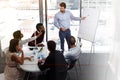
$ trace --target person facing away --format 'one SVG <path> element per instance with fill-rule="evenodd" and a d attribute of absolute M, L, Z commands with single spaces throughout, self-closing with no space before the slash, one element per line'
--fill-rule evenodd
<path fill-rule="evenodd" d="M 39 34 L 41 35 L 34 40 L 28 43 L 29 46 L 44 46 L 41 44 L 39 44 L 43 41 L 44 37 L 45 31 L 44 27 L 42 23 L 38 23 L 36 26 L 36 31 L 32 34 L 32 38 L 33 37 Z"/>
<path fill-rule="evenodd" d="M 59 36 L 61 44 L 61 48 L 63 52 L 64 50 L 64 39 L 66 39 L 68 46 L 69 49 L 70 47 L 70 46 L 68 42 L 69 37 L 71 36 L 70 23 L 71 20 L 77 20 L 78 21 L 83 20 L 87 17 L 81 17 L 83 18 L 73 16 L 73 15 L 70 11 L 66 10 L 66 3 L 62 2 L 60 4 L 60 11 L 59 12 L 55 14 L 54 20 L 54 24 L 59 30 Z"/>
<path fill-rule="evenodd" d="M 20 63 L 22 65 L 24 63 L 24 59 L 26 59 L 30 60 L 30 58 L 28 57 L 24 57 L 24 53 L 20 46 L 19 41 L 18 39 L 12 39 L 11 38 L 9 47 L 8 52 L 7 50 L 5 55 L 6 63 L 6 64 L 4 72 L 5 80 L 23 80 L 25 73 L 25 72 L 21 70 L 18 66 Z M 17 54 L 17 52 L 21 52 L 21 56 Z"/>
<path fill-rule="evenodd" d="M 20 47 L 22 48 L 25 43 L 26 45 L 26 43 L 34 40 L 40 36 L 42 34 L 37 34 L 36 36 L 23 40 L 22 41 L 23 35 L 20 30 L 18 30 L 14 32 L 13 35 L 14 39 L 19 39 L 20 41 Z"/>
<path fill-rule="evenodd" d="M 44 64 L 42 65 L 40 64 L 44 61 L 43 60 L 39 60 L 38 65 L 39 67 L 42 71 L 47 70 L 46 77 L 45 75 L 45 80 L 65 80 L 67 72 L 67 64 L 63 55 L 60 51 L 55 50 L 56 48 L 56 43 L 53 41 L 51 40 L 47 42 L 48 50 L 50 51 L 48 56 L 45 60 Z"/>
<path fill-rule="evenodd" d="M 67 63 L 70 64 L 72 60 L 73 61 L 78 59 L 81 52 L 80 46 L 79 42 L 77 45 L 75 44 L 76 42 L 75 38 L 72 36 L 71 35 L 69 39 L 70 49 L 69 48 L 68 53 L 65 54 L 64 52 L 65 59 L 67 59 Z"/>

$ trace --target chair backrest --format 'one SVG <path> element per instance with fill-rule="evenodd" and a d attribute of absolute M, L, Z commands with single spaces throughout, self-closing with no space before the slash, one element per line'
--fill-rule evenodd
<path fill-rule="evenodd" d="M 77 60 L 73 60 L 73 62 L 72 60 L 70 64 L 68 64 L 68 69 L 66 70 L 69 70 L 73 68 L 74 67 Z"/>

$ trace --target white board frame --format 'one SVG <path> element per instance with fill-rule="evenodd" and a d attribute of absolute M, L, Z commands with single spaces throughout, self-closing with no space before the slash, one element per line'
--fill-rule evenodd
<path fill-rule="evenodd" d="M 86 19 L 85 20 L 81 20 L 81 21 L 78 34 L 78 38 L 80 38 L 91 42 L 94 43 L 96 32 L 98 24 L 98 20 L 100 15 L 100 10 L 96 8 L 95 9 L 91 8 L 84 8 L 83 11 L 82 16 L 86 16 Z"/>

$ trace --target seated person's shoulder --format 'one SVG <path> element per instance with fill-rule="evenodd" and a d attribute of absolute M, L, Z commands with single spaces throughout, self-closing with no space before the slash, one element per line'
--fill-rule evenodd
<path fill-rule="evenodd" d="M 61 53 L 62 55 L 62 52 L 58 50 L 54 51 L 57 53 Z"/>

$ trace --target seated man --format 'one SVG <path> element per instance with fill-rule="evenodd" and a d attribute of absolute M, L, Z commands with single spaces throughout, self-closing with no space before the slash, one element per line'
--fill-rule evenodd
<path fill-rule="evenodd" d="M 72 36 L 71 35 L 69 40 L 70 48 L 68 52 L 68 53 L 65 54 L 64 52 L 64 55 L 66 59 L 68 64 L 70 64 L 70 62 L 75 60 L 78 59 L 81 51 L 79 43 L 78 45 L 75 44 L 76 42 L 75 38 Z"/>
<path fill-rule="evenodd" d="M 47 70 L 45 77 L 45 80 L 65 80 L 67 72 L 67 65 L 65 59 L 63 55 L 60 51 L 56 51 L 55 49 L 56 47 L 56 43 L 53 41 L 48 41 L 47 43 L 48 49 L 50 52 L 47 58 L 45 60 L 44 58 L 45 61 L 43 65 L 41 64 L 43 61 L 43 60 L 39 60 L 38 64 L 39 68 L 43 71 L 43 70 Z"/>
<path fill-rule="evenodd" d="M 43 44 L 39 44 L 43 41 L 44 37 L 45 31 L 44 27 L 42 23 L 38 23 L 36 26 L 36 30 L 32 35 L 32 37 L 37 35 L 40 34 L 39 38 L 38 36 L 37 39 L 32 41 L 27 44 L 30 46 L 45 46 Z"/>

